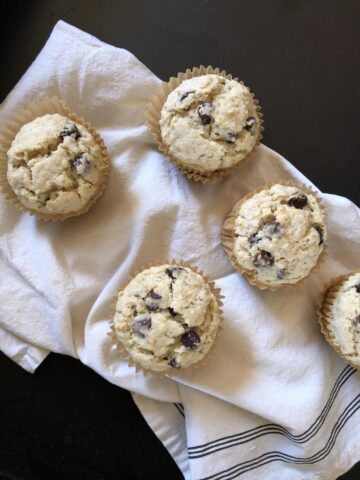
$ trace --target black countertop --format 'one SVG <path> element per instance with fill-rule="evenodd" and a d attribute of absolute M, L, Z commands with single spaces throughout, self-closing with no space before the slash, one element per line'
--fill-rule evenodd
<path fill-rule="evenodd" d="M 62 19 L 116 46 L 127 48 L 162 79 L 199 64 L 219 66 L 244 80 L 255 92 L 261 103 L 265 118 L 264 143 L 282 154 L 307 176 L 324 192 L 344 195 L 359 205 L 359 129 L 360 125 L 359 50 L 360 43 L 359 32 L 360 3 L 356 0 L 253 0 L 151 0 L 78 0 L 34 0 L 30 2 L 13 0 L 0 2 L 0 13 L 2 33 L 0 99 L 4 99 L 43 46 L 57 20 Z M 133 403 L 129 393 L 108 383 L 76 360 L 51 354 L 33 375 L 27 374 L 0 353 L 0 479 L 33 480 L 182 479 L 175 464 L 147 425 Z M 345 480 L 359 478 L 359 466 L 341 478 Z"/>

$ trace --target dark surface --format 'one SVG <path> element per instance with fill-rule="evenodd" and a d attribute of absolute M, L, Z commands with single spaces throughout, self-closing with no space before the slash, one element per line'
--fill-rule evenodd
<path fill-rule="evenodd" d="M 0 353 L 1 391 L 0 410 L 0 479 L 49 480 L 116 480 L 183 479 L 176 465 L 143 419 L 128 392 L 109 383 L 73 358 L 51 354 L 34 375 L 28 374 Z"/>
<path fill-rule="evenodd" d="M 263 107 L 265 123 L 264 143 L 281 153 L 324 191 L 344 195 L 359 204 L 359 134 L 360 120 L 359 95 L 359 25 L 360 5 L 358 1 L 271 0 L 253 1 L 234 0 L 210 1 L 179 0 L 109 1 L 100 0 L 18 1 L 0 2 L 1 29 L 3 41 L 0 48 L 1 75 L 0 100 L 4 98 L 28 67 L 42 47 L 57 20 L 62 19 L 114 45 L 129 49 L 163 80 L 183 69 L 203 63 L 221 67 L 244 80 L 255 92 Z M 0 354 L 0 479 L 32 480 L 49 479 L 86 480 L 135 479 L 182 479 L 176 466 L 144 421 L 127 392 L 111 385 L 75 360 L 52 354 L 33 376 L 24 372 Z M 359 478 L 360 467 L 340 478 L 346 480 Z"/>

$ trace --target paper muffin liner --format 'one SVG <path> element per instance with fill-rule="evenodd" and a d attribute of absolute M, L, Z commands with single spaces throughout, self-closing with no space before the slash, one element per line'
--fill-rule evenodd
<path fill-rule="evenodd" d="M 223 318 L 222 305 L 223 305 L 221 292 L 220 288 L 216 287 L 214 282 L 209 279 L 203 272 L 196 267 L 185 261 L 166 260 L 160 262 L 150 263 L 135 271 L 128 279 L 125 285 L 114 295 L 109 314 L 109 320 L 110 328 L 108 335 L 118 351 L 121 358 L 126 361 L 130 367 L 134 367 L 136 372 L 140 371 L 147 375 L 152 375 L 163 376 L 180 373 L 192 369 L 196 369 L 204 365 L 216 348 L 217 340 L 222 329 Z M 134 360 L 128 352 L 124 344 L 120 341 L 115 332 L 114 319 L 118 297 L 118 294 L 124 290 L 135 277 L 143 271 L 152 267 L 162 266 L 166 264 L 188 268 L 203 278 L 209 287 L 211 292 L 215 298 L 218 306 L 219 323 L 213 343 L 210 347 L 208 352 L 201 359 L 187 367 L 173 368 L 169 367 L 168 369 L 161 371 L 157 371 L 145 368 Z"/>
<path fill-rule="evenodd" d="M 171 162 L 177 166 L 181 173 L 191 180 L 204 183 L 217 180 L 226 175 L 229 175 L 254 153 L 255 148 L 259 145 L 264 130 L 263 123 L 263 116 L 259 102 L 251 91 L 250 92 L 253 99 L 260 124 L 259 132 L 256 143 L 251 151 L 242 159 L 237 164 L 225 169 L 212 172 L 204 172 L 196 171 L 186 167 L 181 163 L 170 153 L 169 149 L 162 139 L 159 121 L 161 116 L 161 110 L 169 94 L 181 84 L 184 80 L 208 74 L 215 74 L 224 77 L 228 79 L 237 81 L 244 86 L 243 82 L 217 67 L 199 65 L 201 67 L 194 67 L 183 72 L 178 73 L 176 77 L 171 77 L 168 82 L 164 82 L 150 99 L 147 106 L 145 114 L 145 122 L 156 143 L 158 150 L 169 158 Z"/>
<path fill-rule="evenodd" d="M 360 366 L 353 363 L 352 359 L 343 353 L 340 346 L 337 341 L 330 328 L 332 309 L 333 303 L 336 296 L 343 284 L 353 275 L 360 272 L 360 270 L 356 270 L 335 278 L 326 286 L 321 296 L 317 309 L 317 318 L 322 333 L 328 343 L 343 359 L 353 367 L 359 370 Z"/>
<path fill-rule="evenodd" d="M 25 108 L 17 112 L 0 133 L 0 187 L 7 201 L 20 211 L 29 213 L 44 221 L 62 221 L 68 218 L 81 215 L 88 211 L 91 207 L 99 198 L 102 194 L 108 181 L 110 166 L 110 161 L 107 149 L 101 137 L 90 123 L 70 110 L 66 104 L 56 96 L 52 97 L 43 97 L 31 103 Z M 99 167 L 100 177 L 97 191 L 87 204 L 80 209 L 76 211 L 64 214 L 49 214 L 30 209 L 22 204 L 12 189 L 7 179 L 7 164 L 8 162 L 7 153 L 16 135 L 24 124 L 29 123 L 41 115 L 58 113 L 67 117 L 85 127 L 92 135 L 100 149 L 103 160 L 103 165 Z"/>
<path fill-rule="evenodd" d="M 300 183 L 287 180 L 279 180 L 261 185 L 241 198 L 234 206 L 224 222 L 221 235 L 222 239 L 222 244 L 234 268 L 246 277 L 249 283 L 263 290 L 266 289 L 273 291 L 280 289 L 291 290 L 295 288 L 320 266 L 324 259 L 327 251 L 327 238 L 323 244 L 323 248 L 315 264 L 306 276 L 294 283 L 284 283 L 277 285 L 271 285 L 260 281 L 252 271 L 247 270 L 239 264 L 234 253 L 234 249 L 236 238 L 234 235 L 235 231 L 235 222 L 242 206 L 245 202 L 261 191 L 268 189 L 277 184 L 294 187 L 314 196 L 322 209 L 325 216 L 325 225 L 327 225 L 326 218 L 326 212 L 323 206 L 320 198 L 317 192 L 305 185 Z"/>

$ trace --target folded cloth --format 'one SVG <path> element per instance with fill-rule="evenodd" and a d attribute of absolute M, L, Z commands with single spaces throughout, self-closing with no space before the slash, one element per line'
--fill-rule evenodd
<path fill-rule="evenodd" d="M 315 307 L 325 283 L 338 274 L 360 267 L 360 210 L 346 198 L 320 193 L 327 210 L 329 231 L 329 254 L 319 269 L 292 292 L 259 291 L 234 271 L 221 246 L 220 233 L 223 220 L 237 199 L 260 184 L 284 178 L 312 184 L 284 158 L 263 145 L 258 148 L 254 158 L 228 177 L 217 183 L 200 184 L 189 182 L 156 149 L 143 121 L 146 101 L 160 83 L 159 79 L 126 50 L 113 47 L 63 22 L 59 22 L 40 54 L 0 107 L 0 129 L 20 107 L 44 95 L 58 95 L 74 111 L 91 122 L 103 137 L 112 159 L 110 182 L 103 196 L 86 215 L 58 223 L 44 223 L 29 215 L 19 213 L 0 196 L 0 349 L 27 370 L 34 371 L 50 350 L 77 357 L 109 381 L 133 392 L 134 399 L 145 418 L 177 462 L 187 479 L 229 480 L 234 478 L 255 479 L 334 479 L 360 459 L 360 376 L 355 370 L 344 363 L 322 338 L 316 320 Z M 130 274 L 150 262 L 168 259 L 187 260 L 213 278 L 224 295 L 224 327 L 212 355 L 203 367 L 164 377 L 144 375 L 122 361 L 107 336 L 109 315 L 114 294 L 125 285 Z"/>

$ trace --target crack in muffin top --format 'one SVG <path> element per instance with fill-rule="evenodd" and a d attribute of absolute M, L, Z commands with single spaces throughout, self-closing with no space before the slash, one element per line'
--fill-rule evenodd
<path fill-rule="evenodd" d="M 170 93 L 162 109 L 160 123 L 162 140 L 167 146 L 171 154 L 185 167 L 203 173 L 212 172 L 229 168 L 240 162 L 255 146 L 260 133 L 260 123 L 253 98 L 248 88 L 236 81 L 214 74 L 208 74 L 183 81 L 177 88 Z"/>
<path fill-rule="evenodd" d="M 79 124 L 60 114 L 45 114 L 22 126 L 16 135 L 8 152 L 8 165 L 7 176 L 9 184 L 21 203 L 26 207 L 35 211 L 51 214 L 64 214 L 74 212 L 83 208 L 98 191 L 100 178 L 100 169 L 105 165 L 100 148 L 91 134 L 83 125 Z"/>

